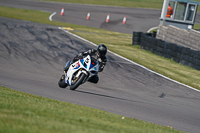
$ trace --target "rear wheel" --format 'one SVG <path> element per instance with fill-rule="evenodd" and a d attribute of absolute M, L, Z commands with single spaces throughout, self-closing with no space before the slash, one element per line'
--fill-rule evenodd
<path fill-rule="evenodd" d="M 84 79 L 85 79 L 86 75 L 85 73 L 81 73 L 81 75 L 77 78 L 73 80 L 74 83 L 70 86 L 70 90 L 74 90 L 81 84 Z"/>
<path fill-rule="evenodd" d="M 65 88 L 69 85 L 66 83 L 65 82 L 65 75 L 62 75 L 59 81 L 58 82 L 59 87 L 61 88 Z"/>

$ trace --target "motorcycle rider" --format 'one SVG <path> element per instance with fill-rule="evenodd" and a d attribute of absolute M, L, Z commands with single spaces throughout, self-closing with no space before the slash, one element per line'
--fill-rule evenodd
<path fill-rule="evenodd" d="M 83 56 L 89 55 L 98 61 L 99 67 L 99 72 L 102 72 L 106 64 L 107 60 L 106 56 L 105 56 L 107 52 L 107 48 L 104 44 L 100 44 L 97 48 L 98 49 L 91 49 L 85 52 L 82 52 L 75 56 L 72 62 L 70 61 L 69 60 L 64 68 L 65 73 L 67 73 L 68 70 L 70 65 L 78 60 L 83 58 Z M 98 75 L 96 75 L 92 77 L 87 81 L 89 81 L 93 83 L 97 83 L 99 80 L 99 79 Z"/>

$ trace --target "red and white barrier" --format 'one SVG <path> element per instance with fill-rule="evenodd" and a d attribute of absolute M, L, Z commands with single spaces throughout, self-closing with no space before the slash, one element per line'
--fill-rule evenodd
<path fill-rule="evenodd" d="M 121 23 L 126 24 L 126 16 L 124 16 L 123 21 L 123 22 Z"/>
<path fill-rule="evenodd" d="M 106 18 L 106 22 L 109 22 L 110 20 L 110 15 L 108 14 Z"/>
<path fill-rule="evenodd" d="M 63 16 L 64 14 L 64 8 L 62 8 L 61 11 L 60 15 Z"/>
<path fill-rule="evenodd" d="M 90 18 L 90 12 L 88 12 L 86 19 L 89 20 Z"/>

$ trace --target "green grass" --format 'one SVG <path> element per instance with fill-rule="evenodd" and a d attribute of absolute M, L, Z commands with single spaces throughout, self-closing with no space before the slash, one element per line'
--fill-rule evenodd
<path fill-rule="evenodd" d="M 81 27 L 85 27 L 83 26 L 82 26 L 71 24 L 64 23 L 60 22 L 50 21 L 49 19 L 50 13 L 38 11 L 22 9 L 12 8 L 8 7 L 4 7 L 0 6 L 0 16 L 5 17 L 17 19 L 21 20 L 25 20 L 34 22 L 47 24 L 51 25 L 64 26 L 77 27 L 75 28 Z"/>
<path fill-rule="evenodd" d="M 127 133 L 163 133 L 180 133 L 171 127 L 165 127 L 142 121 L 125 117 L 123 120 L 122 116 L 113 114 L 103 111 L 91 108 L 60 101 L 50 99 L 20 92 L 3 87 L 0 86 L 0 132 L 3 133 L 54 133 L 58 132 L 69 133 Z"/>

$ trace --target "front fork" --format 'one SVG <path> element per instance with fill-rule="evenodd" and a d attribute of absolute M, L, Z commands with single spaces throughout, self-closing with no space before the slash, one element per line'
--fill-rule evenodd
<path fill-rule="evenodd" d="M 68 67 L 69 67 L 69 66 L 71 63 L 71 61 L 68 61 L 65 66 L 64 69 Z"/>
<path fill-rule="evenodd" d="M 68 61 L 65 66 L 64 69 L 65 78 L 68 70 L 66 72 L 65 69 L 68 68 L 69 70 L 69 66 L 71 63 L 71 61 Z"/>

